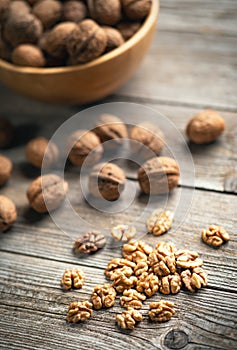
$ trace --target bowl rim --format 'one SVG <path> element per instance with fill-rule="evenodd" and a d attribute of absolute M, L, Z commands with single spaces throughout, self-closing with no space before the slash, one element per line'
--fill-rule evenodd
<path fill-rule="evenodd" d="M 46 67 L 41 68 L 33 67 L 23 67 L 15 65 L 0 58 L 0 68 L 19 73 L 26 74 L 24 73 L 33 74 L 50 74 L 80 71 L 94 67 L 111 60 L 116 57 L 120 56 L 125 52 L 129 50 L 140 41 L 140 39 L 144 37 L 151 26 L 156 22 L 159 11 L 159 0 L 153 0 L 151 9 L 149 14 L 144 22 L 138 31 L 127 41 L 119 47 L 115 49 L 88 63 L 73 66 L 51 67 L 46 68 Z"/>

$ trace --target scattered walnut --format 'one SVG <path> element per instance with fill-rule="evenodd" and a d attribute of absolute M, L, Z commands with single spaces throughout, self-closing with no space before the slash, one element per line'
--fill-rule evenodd
<path fill-rule="evenodd" d="M 181 278 L 179 274 L 177 273 L 175 273 L 175 274 L 162 277 L 160 281 L 160 289 L 159 291 L 163 294 L 176 294 L 180 291 L 182 284 Z"/>
<path fill-rule="evenodd" d="M 137 282 L 137 277 L 133 276 L 128 277 L 123 274 L 121 274 L 116 278 L 115 278 L 112 285 L 116 290 L 117 292 L 122 293 L 125 291 L 123 290 L 129 289 L 135 286 Z"/>
<path fill-rule="evenodd" d="M 145 272 L 147 272 L 149 267 L 147 262 L 145 261 L 138 261 L 135 267 L 134 268 L 134 273 L 136 277 L 138 277 L 144 273 Z"/>
<path fill-rule="evenodd" d="M 132 308 L 128 308 L 128 310 L 122 312 L 122 314 L 116 316 L 116 321 L 119 327 L 123 329 L 128 329 L 133 330 L 136 324 L 136 322 L 138 322 L 142 321 L 142 316 L 140 312 Z"/>
<path fill-rule="evenodd" d="M 203 262 L 203 260 L 199 258 L 199 257 L 198 253 L 194 251 L 184 250 L 179 250 L 175 253 L 176 261 L 176 266 L 182 268 L 187 269 L 191 268 L 191 269 L 202 266 Z"/>
<path fill-rule="evenodd" d="M 163 242 L 161 243 L 156 245 L 156 247 L 153 251 L 149 256 L 149 260 L 150 266 L 156 275 L 160 276 L 164 276 L 175 273 L 176 271 L 176 267 L 175 256 L 173 251 L 173 246 L 168 243 Z"/>
<path fill-rule="evenodd" d="M 50 166 L 54 164 L 58 161 L 59 157 L 59 152 L 58 148 L 55 143 L 51 142 L 47 139 L 43 137 L 37 137 L 28 142 L 26 146 L 25 151 L 26 158 L 28 162 L 36 167 L 41 168 L 43 163 L 45 168 L 50 168 Z"/>
<path fill-rule="evenodd" d="M 169 211 L 164 211 L 163 213 L 162 209 L 157 209 L 151 214 L 147 221 L 147 228 L 149 232 L 154 234 L 155 235 L 160 235 L 168 231 L 170 228 L 172 224 L 173 220 L 173 213 L 172 213 Z"/>
<path fill-rule="evenodd" d="M 67 316 L 66 318 L 68 322 L 72 323 L 76 323 L 82 321 L 84 321 L 88 319 L 92 316 L 93 311 L 92 310 L 92 305 L 91 303 L 87 301 L 82 301 L 84 302 L 72 302 L 69 306 Z"/>
<path fill-rule="evenodd" d="M 173 309 L 174 303 L 168 301 L 162 300 L 158 302 L 154 302 L 150 303 L 150 310 L 148 314 L 151 320 L 157 322 L 164 322 L 170 320 L 172 316 L 173 316 L 175 312 Z"/>
<path fill-rule="evenodd" d="M 126 308 L 131 307 L 135 309 L 140 309 L 142 306 L 142 302 L 146 300 L 146 296 L 145 295 L 140 293 L 134 289 L 130 289 L 128 290 L 124 290 L 123 295 L 120 299 L 120 302 L 122 306 Z"/>
<path fill-rule="evenodd" d="M 135 227 L 121 224 L 112 228 L 111 233 L 112 237 L 116 240 L 119 241 L 126 242 L 133 238 L 137 233 L 137 231 Z"/>
<path fill-rule="evenodd" d="M 95 252 L 99 249 L 103 248 L 106 243 L 106 239 L 104 235 L 97 231 L 91 231 L 83 235 L 74 242 L 75 250 L 77 252 L 86 254 L 90 253 Z"/>
<path fill-rule="evenodd" d="M 202 230 L 202 238 L 204 242 L 215 247 L 218 247 L 230 239 L 229 235 L 224 228 L 221 227 L 216 225 L 212 225 L 206 230 Z"/>
<path fill-rule="evenodd" d="M 105 275 L 111 279 L 113 280 L 113 279 L 117 277 L 117 275 L 122 273 L 126 275 L 125 276 L 129 277 L 130 276 L 133 274 L 133 269 L 135 268 L 136 264 L 133 262 L 126 260 L 128 259 L 115 258 L 110 261 L 109 262 L 106 269 L 105 270 Z"/>
<path fill-rule="evenodd" d="M 158 291 L 159 287 L 159 280 L 157 276 L 152 273 L 144 272 L 139 278 L 137 282 L 137 291 L 141 293 L 144 293 L 149 297 L 153 295 Z"/>
<path fill-rule="evenodd" d="M 72 288 L 72 286 L 75 288 L 79 289 L 84 285 L 85 277 L 83 273 L 80 269 L 74 269 L 72 270 L 66 269 L 63 275 L 62 280 L 62 285 L 63 289 L 68 290 Z"/>
<path fill-rule="evenodd" d="M 11 199 L 5 196 L 1 195 L 0 196 L 0 233 L 6 231 L 13 225 L 17 218 L 17 210 L 15 205 Z"/>
<path fill-rule="evenodd" d="M 108 308 L 113 306 L 115 302 L 116 294 L 116 292 L 114 288 L 109 284 L 105 284 L 103 285 L 99 285 L 95 286 L 91 296 L 91 300 L 94 308 L 97 310 L 102 309 L 100 308 L 106 307 Z"/>
<path fill-rule="evenodd" d="M 208 109 L 203 111 L 202 111 L 195 115 L 189 122 L 186 129 L 186 133 L 191 141 L 198 144 L 202 144 L 209 143 L 213 141 L 221 135 L 225 128 L 225 123 L 221 116 L 217 112 L 213 110 Z"/>
<path fill-rule="evenodd" d="M 148 256 L 152 251 L 152 247 L 142 241 L 137 241 L 133 240 L 126 244 L 124 245 L 122 250 L 122 254 L 124 257 L 125 258 L 131 261 L 140 261 L 142 260 L 147 261 L 148 257 Z"/>
<path fill-rule="evenodd" d="M 188 269 L 181 272 L 181 277 L 182 281 L 187 289 L 192 292 L 195 292 L 196 288 L 199 289 L 203 286 L 204 288 L 207 284 L 207 274 L 202 268 L 198 267 L 196 268 L 195 268 L 191 271 Z"/>

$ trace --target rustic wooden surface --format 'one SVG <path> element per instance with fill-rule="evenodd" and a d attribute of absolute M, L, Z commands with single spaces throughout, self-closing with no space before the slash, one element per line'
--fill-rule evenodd
<path fill-rule="evenodd" d="M 149 55 L 140 70 L 131 81 L 107 101 L 124 101 L 147 104 L 158 110 L 172 120 L 179 130 L 183 131 L 190 116 L 204 107 L 217 108 L 226 120 L 227 130 L 218 142 L 203 147 L 190 145 L 196 172 L 196 188 L 191 208 L 182 225 L 177 231 L 173 230 L 159 239 L 146 234 L 144 222 L 141 218 L 135 224 L 143 239 L 151 243 L 163 239 L 173 241 L 177 246 L 197 250 L 204 260 L 209 277 L 209 286 L 194 294 L 183 291 L 167 298 L 175 302 L 176 315 L 168 322 L 160 325 L 149 322 L 147 316 L 149 301 L 145 302 L 143 310 L 144 320 L 133 332 L 121 331 L 116 327 L 114 319 L 117 312 L 121 312 L 118 301 L 111 310 L 94 312 L 93 318 L 85 324 L 70 325 L 65 322 L 66 307 L 74 298 L 87 299 L 94 285 L 105 281 L 103 271 L 109 259 L 120 255 L 120 249 L 113 246 L 109 239 L 106 248 L 92 256 L 81 258 L 72 253 L 72 238 L 77 232 L 69 219 L 70 215 L 67 207 L 60 209 L 57 215 L 68 228 L 68 236 L 61 231 L 47 215 L 40 216 L 29 210 L 25 194 L 26 187 L 38 173 L 24 162 L 24 144 L 30 137 L 43 134 L 49 137 L 64 120 L 79 111 L 81 107 L 62 107 L 45 105 L 25 99 L 12 93 L 3 87 L 0 88 L 0 113 L 13 121 L 17 128 L 17 138 L 15 147 L 3 152 L 14 161 L 13 177 L 0 193 L 9 195 L 16 203 L 19 211 L 19 218 L 13 229 L 0 237 L 0 349 L 7 349 L 132 349 L 161 349 L 232 350 L 237 348 L 237 277 L 236 269 L 237 255 L 237 209 L 237 140 L 236 61 L 237 39 L 236 19 L 237 9 L 236 2 L 229 0 L 218 2 L 213 0 L 189 1 L 166 0 L 161 5 L 159 28 Z M 231 234 L 231 241 L 218 249 L 212 249 L 200 241 L 200 229 L 213 223 L 223 225 Z M 87 277 L 85 285 L 80 291 L 63 292 L 60 287 L 60 279 L 65 267 L 81 266 Z M 101 223 L 101 217 L 108 227 L 119 219 L 115 216 L 103 216 L 84 203 L 76 208 L 86 220 Z M 130 223 L 144 207 L 146 202 L 145 197 L 139 197 L 128 210 L 120 214 L 119 220 Z M 185 183 L 169 198 L 169 207 L 172 208 L 181 190 L 189 197 L 193 190 Z M 72 187 L 76 189 L 77 175 L 70 171 L 67 176 Z M 135 184 L 134 172 L 129 172 L 129 179 Z M 157 294 L 151 300 L 159 300 L 162 296 Z M 75 190 L 71 200 L 77 201 Z M 158 203 L 152 203 L 154 209 Z"/>

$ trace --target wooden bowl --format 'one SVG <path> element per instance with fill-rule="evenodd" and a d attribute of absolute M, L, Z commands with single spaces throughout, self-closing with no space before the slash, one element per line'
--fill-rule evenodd
<path fill-rule="evenodd" d="M 135 72 L 140 65 L 150 46 L 156 26 L 159 10 L 159 0 L 153 0 L 152 10 L 142 26 L 135 35 L 120 47 L 87 64 L 75 66 L 52 68 L 42 68 L 20 67 L 0 59 L 0 80 L 11 89 L 31 98 L 42 101 L 51 103 L 74 104 L 82 104 L 95 101 L 105 97 L 113 92 L 128 80 Z"/>

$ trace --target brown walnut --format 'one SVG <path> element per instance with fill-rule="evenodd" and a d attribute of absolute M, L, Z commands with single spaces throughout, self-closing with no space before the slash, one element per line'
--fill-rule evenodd
<path fill-rule="evenodd" d="M 138 30 L 140 28 L 141 24 L 140 22 L 136 22 L 124 21 L 120 23 L 115 27 L 119 30 L 125 41 L 129 40 Z"/>
<path fill-rule="evenodd" d="M 124 42 L 124 40 L 121 34 L 117 29 L 111 27 L 105 26 L 107 27 L 103 27 L 104 30 L 107 36 L 107 41 L 106 52 L 109 52 L 117 48 L 123 44 Z"/>
<path fill-rule="evenodd" d="M 40 48 L 34 45 L 28 44 L 21 44 L 14 49 L 12 53 L 12 62 L 17 65 L 21 66 L 36 67 L 44 67 L 46 63 L 46 61 L 43 53 Z"/>
<path fill-rule="evenodd" d="M 117 200 L 120 196 L 121 192 L 123 191 L 125 186 L 126 178 L 124 171 L 118 166 L 112 163 L 100 163 L 93 167 L 89 177 L 89 190 L 92 195 L 98 198 L 104 197 L 103 198 L 109 201 Z"/>
<path fill-rule="evenodd" d="M 69 54 L 72 59 L 72 62 L 76 64 L 89 62 L 95 59 L 105 52 L 105 48 L 106 50 L 107 38 L 104 29 L 99 26 L 96 22 L 90 19 L 86 19 L 79 23 L 78 27 L 73 30 L 70 34 L 67 40 L 67 50 Z"/>
<path fill-rule="evenodd" d="M 90 14 L 92 18 L 96 21 L 101 24 L 108 25 L 115 25 L 121 18 L 121 5 L 120 0 L 87 0 L 87 2 Z"/>
<path fill-rule="evenodd" d="M 86 159 L 86 165 L 91 165 L 99 161 L 102 156 L 103 152 L 103 147 L 100 142 L 100 140 L 97 135 L 93 132 L 88 130 L 77 130 L 69 137 L 68 142 L 68 148 L 69 154 L 68 156 L 72 164 L 76 166 L 81 166 Z"/>
<path fill-rule="evenodd" d="M 134 20 L 140 20 L 146 17 L 149 13 L 151 8 L 152 2 L 152 0 L 121 0 L 123 10 L 125 14 L 129 19 Z M 153 0 L 155 1 L 157 0 Z"/>
<path fill-rule="evenodd" d="M 6 183 L 9 179 L 11 175 L 12 169 L 12 164 L 11 160 L 4 156 L 0 155 L 0 186 L 1 186 Z"/>
<path fill-rule="evenodd" d="M 31 184 L 28 188 L 27 192 L 27 196 L 30 204 L 33 209 L 39 213 L 45 213 L 57 209 L 61 205 L 65 198 L 68 190 L 68 184 L 60 177 L 54 174 L 48 174 L 39 177 L 31 183 Z"/>
<path fill-rule="evenodd" d="M 29 163 L 30 163 L 36 167 L 41 168 L 42 164 L 47 168 L 54 164 L 58 161 L 59 156 L 59 152 L 57 147 L 53 142 L 49 142 L 46 138 L 42 137 L 37 137 L 29 142 L 26 146 L 25 151 L 26 157 Z"/>
<path fill-rule="evenodd" d="M 212 142 L 218 138 L 225 129 L 225 123 L 221 116 L 217 112 L 213 110 L 207 109 L 195 115 L 189 122 L 187 126 L 186 131 L 187 135 L 191 141 L 197 144 L 203 144 Z"/>
<path fill-rule="evenodd" d="M 81 22 L 81 21 L 87 17 L 87 8 L 83 1 L 74 0 L 70 0 L 64 3 L 63 4 L 63 20 L 66 21 L 71 21 L 77 23 Z"/>
<path fill-rule="evenodd" d="M 9 8 L 8 17 L 15 17 L 15 18 L 21 15 L 29 14 L 31 11 L 31 7 L 23 0 L 13 0 L 15 1 L 11 1 Z"/>
<path fill-rule="evenodd" d="M 4 26 L 3 31 L 3 37 L 14 47 L 15 47 L 21 44 L 28 43 L 36 43 L 42 33 L 42 24 L 38 18 L 28 12 L 27 14 L 11 17 L 7 20 Z"/>
<path fill-rule="evenodd" d="M 4 232 L 10 228 L 16 220 L 17 218 L 17 212 L 15 204 L 7 197 L 2 195 L 0 195 L 0 232 Z"/>
<path fill-rule="evenodd" d="M 33 14 L 40 19 L 45 29 L 48 29 L 55 25 L 61 18 L 62 16 L 62 5 L 60 1 L 54 0 L 41 0 L 34 5 L 32 11 Z"/>
<path fill-rule="evenodd" d="M 177 163 L 174 159 L 167 157 L 156 157 L 147 161 L 142 165 L 138 171 L 138 180 L 140 185 L 143 192 L 147 194 L 159 194 L 166 193 L 172 190 L 178 186 L 179 178 L 179 167 Z"/>

